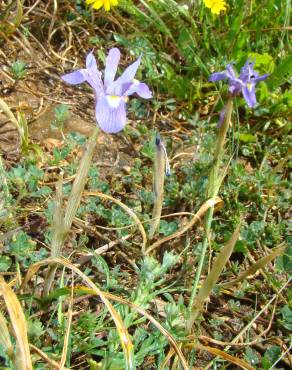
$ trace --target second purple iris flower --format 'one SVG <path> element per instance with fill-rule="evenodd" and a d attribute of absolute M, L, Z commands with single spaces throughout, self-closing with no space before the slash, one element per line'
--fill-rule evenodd
<path fill-rule="evenodd" d="M 266 79 L 270 74 L 266 74 L 261 76 L 254 70 L 254 62 L 252 62 L 248 59 L 242 68 L 239 76 L 237 76 L 233 68 L 232 64 L 228 64 L 225 71 L 213 73 L 208 79 L 213 82 L 221 80 L 228 79 L 229 87 L 229 92 L 233 95 L 237 95 L 241 92 L 249 107 L 252 108 L 256 105 L 256 99 L 255 88 L 257 83 Z"/>

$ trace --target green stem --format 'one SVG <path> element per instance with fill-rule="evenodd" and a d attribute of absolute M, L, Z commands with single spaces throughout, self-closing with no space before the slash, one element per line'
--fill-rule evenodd
<path fill-rule="evenodd" d="M 157 136 L 156 141 L 155 149 L 154 166 L 154 182 L 153 180 L 154 188 L 154 203 L 152 215 L 152 221 L 150 225 L 149 237 L 150 241 L 153 237 L 158 227 L 159 227 L 162 209 L 163 201 L 164 186 L 165 174 L 165 165 L 166 161 L 165 154 L 161 140 L 160 136 Z"/>
<path fill-rule="evenodd" d="M 90 167 L 93 154 L 96 143 L 97 137 L 100 129 L 96 126 L 91 136 L 87 145 L 87 148 L 81 161 L 80 165 L 78 169 L 74 183 L 69 197 L 67 207 L 65 212 L 64 223 L 65 231 L 69 233 L 74 218 L 81 199 L 82 195 L 87 179 L 88 172 Z"/>
<path fill-rule="evenodd" d="M 214 159 L 213 165 L 209 176 L 209 180 L 207 192 L 207 197 L 212 198 L 218 195 L 219 189 L 223 178 L 219 178 L 219 174 L 221 161 L 224 154 L 224 146 L 228 129 L 230 125 L 231 116 L 233 104 L 232 98 L 230 97 L 226 105 L 225 110 L 225 115 L 224 120 L 219 129 L 216 146 L 215 148 Z M 193 285 L 188 309 L 189 311 L 189 315 L 191 315 L 192 310 L 197 292 L 199 283 L 201 276 L 204 264 L 206 253 L 210 238 L 211 230 L 211 226 L 213 218 L 214 210 L 214 206 L 208 209 L 205 219 L 205 234 L 203 242 L 202 250 L 197 270 L 195 276 Z M 188 324 L 192 321 L 188 319 L 187 327 L 190 329 Z"/>
<path fill-rule="evenodd" d="M 53 228 L 53 235 L 51 251 L 51 256 L 54 258 L 58 258 L 61 254 L 62 248 L 72 225 L 73 220 L 77 212 L 87 179 L 87 177 L 91 162 L 96 142 L 97 136 L 100 128 L 96 127 L 88 141 L 86 149 L 79 166 L 68 201 L 64 217 L 61 214 L 61 203 L 62 199 L 61 188 L 57 191 L 56 206 L 56 213 Z M 50 265 L 48 269 L 44 285 L 43 296 L 48 295 L 55 277 L 56 269 L 56 265 Z"/>

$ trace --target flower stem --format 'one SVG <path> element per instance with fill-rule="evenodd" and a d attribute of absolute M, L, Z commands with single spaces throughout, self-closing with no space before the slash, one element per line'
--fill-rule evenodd
<path fill-rule="evenodd" d="M 87 146 L 79 166 L 68 201 L 64 216 L 61 208 L 62 204 L 62 183 L 58 185 L 56 200 L 56 204 L 53 227 L 53 236 L 51 250 L 51 254 L 52 258 L 57 258 L 61 255 L 61 251 L 67 236 L 71 228 L 73 220 L 77 212 L 87 179 L 87 177 L 91 162 L 96 142 L 97 136 L 100 128 L 96 127 L 88 141 Z M 56 265 L 50 265 L 48 269 L 45 281 L 43 294 L 45 295 L 49 294 L 55 275 L 56 269 Z"/>
<path fill-rule="evenodd" d="M 154 182 L 153 180 L 154 188 L 154 203 L 152 215 L 152 221 L 150 225 L 149 237 L 150 241 L 153 237 L 158 227 L 159 227 L 162 209 L 163 201 L 164 187 L 166 158 L 165 153 L 163 148 L 163 144 L 161 140 L 160 135 L 157 135 L 155 148 L 154 167 Z"/>
<path fill-rule="evenodd" d="M 233 103 L 231 96 L 226 104 L 224 120 L 219 129 L 215 150 L 214 157 L 213 165 L 209 177 L 209 181 L 207 191 L 207 198 L 213 198 L 218 195 L 219 189 L 223 179 L 219 177 L 220 166 L 222 158 L 224 154 L 224 146 L 227 133 L 230 125 Z M 214 207 L 208 208 L 205 218 L 205 234 L 203 242 L 202 250 L 197 270 L 195 276 L 193 285 L 188 309 L 189 311 L 189 315 L 191 315 L 192 310 L 203 268 L 207 249 L 209 243 L 211 231 L 211 226 L 213 218 L 214 211 Z M 193 321 L 189 318 L 187 324 L 187 328 L 189 332 L 192 328 L 188 324 Z"/>

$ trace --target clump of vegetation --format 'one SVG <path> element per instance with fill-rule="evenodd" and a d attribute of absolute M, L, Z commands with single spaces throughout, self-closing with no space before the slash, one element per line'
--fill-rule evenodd
<path fill-rule="evenodd" d="M 290 12 L 289 1 L 247 1 L 242 0 L 186 2 L 141 0 L 37 2 L 19 1 L 0 6 L 2 23 L 0 30 L 1 49 L 0 156 L 0 356 L 3 369 L 180 369 L 204 368 L 291 369 L 291 255 L 290 188 L 291 124 L 288 116 L 291 105 L 290 83 L 292 64 L 288 32 Z"/>

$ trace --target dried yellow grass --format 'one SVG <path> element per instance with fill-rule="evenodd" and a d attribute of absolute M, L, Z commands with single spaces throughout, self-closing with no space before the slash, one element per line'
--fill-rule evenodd
<path fill-rule="evenodd" d="M 66 332 L 64 338 L 64 342 L 63 346 L 62 355 L 59 367 L 59 370 L 64 370 L 65 368 L 65 364 L 67 356 L 68 351 L 68 347 L 72 322 L 73 310 L 73 291 L 71 288 L 71 295 L 68 310 L 68 315 Z"/>
<path fill-rule="evenodd" d="M 7 324 L 7 322 L 1 311 L 0 312 L 0 345 L 5 353 L 11 358 L 13 355 L 13 348 Z"/>
<path fill-rule="evenodd" d="M 287 246 L 286 247 L 286 244 L 279 246 L 271 250 L 270 253 L 265 256 L 261 258 L 252 265 L 245 271 L 240 274 L 237 278 L 229 282 L 223 283 L 221 286 L 225 288 L 228 288 L 244 280 L 249 276 L 253 275 L 254 274 L 260 269 L 264 268 L 266 264 L 267 264 L 277 257 L 283 254 Z"/>
<path fill-rule="evenodd" d="M 223 203 L 221 199 L 220 198 L 216 196 L 216 197 L 208 199 L 199 209 L 196 214 L 194 214 L 190 221 L 180 229 L 176 232 L 166 237 L 160 239 L 154 243 L 146 250 L 146 254 L 148 254 L 158 247 L 164 243 L 169 241 L 182 235 L 192 227 L 198 222 L 200 222 L 202 218 L 209 208 L 214 207 L 220 203 Z"/>
<path fill-rule="evenodd" d="M 2 276 L 0 276 L 0 295 L 3 296 L 13 329 L 15 338 L 16 339 L 18 356 L 17 355 L 18 370 L 33 370 L 31 359 L 29 346 L 27 334 L 27 328 L 25 316 L 23 312 L 22 307 L 16 295 L 6 282 Z"/>
<path fill-rule="evenodd" d="M 109 200 L 115 203 L 120 206 L 123 210 L 127 212 L 130 217 L 135 221 L 135 225 L 137 225 L 142 237 L 142 244 L 141 248 L 144 255 L 147 242 L 147 236 L 144 228 L 142 223 L 138 217 L 133 210 L 117 199 L 109 195 L 99 192 L 93 191 L 89 191 L 91 192 L 84 192 L 83 195 L 90 196 L 97 196 L 103 199 Z"/>

